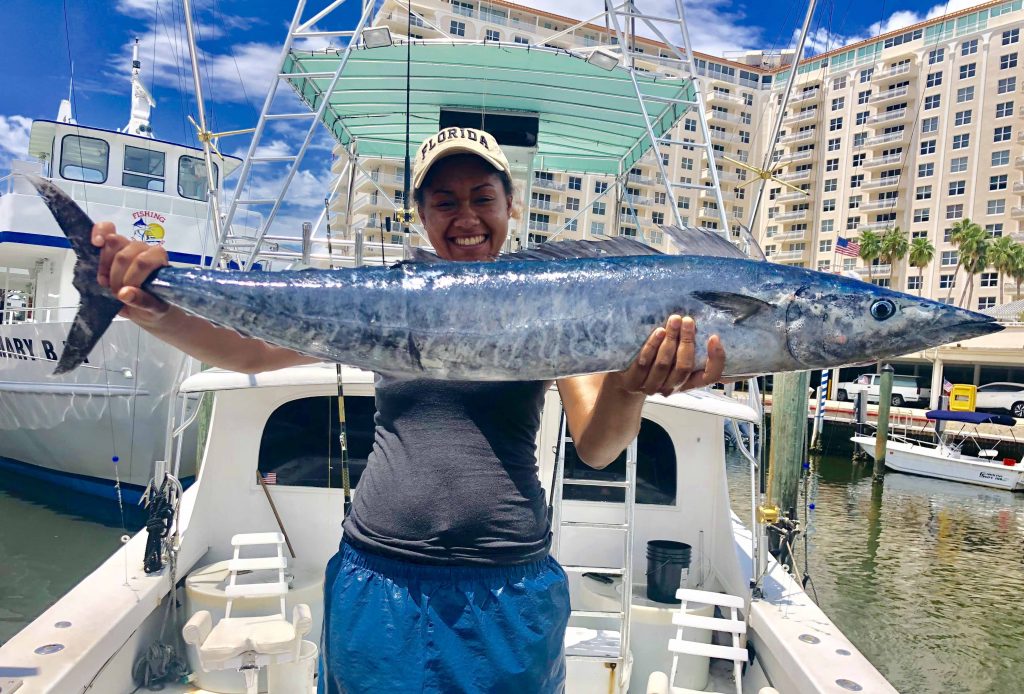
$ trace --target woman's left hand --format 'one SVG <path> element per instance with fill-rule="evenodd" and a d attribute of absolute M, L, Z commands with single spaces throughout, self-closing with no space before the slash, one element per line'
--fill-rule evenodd
<path fill-rule="evenodd" d="M 609 378 L 615 378 L 622 389 L 634 393 L 669 395 L 674 392 L 706 386 L 718 382 L 721 378 L 726 358 L 725 351 L 717 335 L 709 336 L 707 344 L 707 362 L 699 369 L 695 363 L 696 325 L 692 318 L 672 314 L 663 326 L 655 329 L 648 338 L 635 361 L 625 371 L 609 374 Z"/>

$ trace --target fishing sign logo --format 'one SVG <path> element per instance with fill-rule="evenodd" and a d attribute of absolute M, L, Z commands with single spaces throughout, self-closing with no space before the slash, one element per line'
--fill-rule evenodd
<path fill-rule="evenodd" d="M 132 227 L 134 239 L 143 241 L 151 245 L 163 245 L 165 240 L 165 226 L 166 220 L 165 216 L 151 210 L 139 210 L 132 213 L 133 222 Z"/>

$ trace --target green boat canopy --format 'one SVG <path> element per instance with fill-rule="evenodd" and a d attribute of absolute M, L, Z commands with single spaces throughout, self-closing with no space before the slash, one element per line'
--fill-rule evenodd
<path fill-rule="evenodd" d="M 438 130 L 441 109 L 533 114 L 539 118 L 538 151 L 533 165 L 537 169 L 613 175 L 629 170 L 651 146 L 642 111 L 629 71 L 619 66 L 609 72 L 563 50 L 514 44 L 482 43 L 413 43 L 410 53 L 410 140 L 413 148 Z M 353 140 L 359 157 L 403 158 L 406 151 L 406 45 L 388 47 L 353 50 L 330 96 L 322 121 L 340 144 L 348 146 Z M 642 72 L 634 72 L 656 137 L 663 137 L 692 105 L 695 93 L 691 82 Z M 289 83 L 312 110 L 318 110 L 331 79 L 344 55 L 344 51 L 292 52 L 284 67 Z"/>

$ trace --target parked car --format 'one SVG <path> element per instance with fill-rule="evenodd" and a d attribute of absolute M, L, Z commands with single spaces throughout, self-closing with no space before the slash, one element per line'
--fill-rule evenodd
<path fill-rule="evenodd" d="M 1024 384 L 1009 382 L 996 382 L 979 386 L 977 390 L 975 409 L 989 411 L 995 410 L 1002 411 L 1008 411 L 1013 417 L 1024 418 Z"/>
<path fill-rule="evenodd" d="M 894 375 L 891 405 L 898 407 L 908 403 L 919 404 L 927 404 L 930 397 L 930 388 L 922 387 L 918 378 L 913 376 Z M 854 381 L 839 383 L 836 392 L 837 401 L 852 401 L 859 392 L 866 392 L 868 403 L 875 403 L 879 401 L 880 387 L 880 374 L 863 374 Z"/>

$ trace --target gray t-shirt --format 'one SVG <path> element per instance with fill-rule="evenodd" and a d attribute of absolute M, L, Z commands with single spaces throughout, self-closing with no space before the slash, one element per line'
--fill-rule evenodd
<path fill-rule="evenodd" d="M 549 381 L 490 383 L 395 379 L 379 375 L 376 388 L 375 442 L 343 526 L 346 540 L 358 547 L 396 559 L 431 564 L 507 565 L 536 561 L 548 555 L 551 536 L 545 495 L 538 478 L 535 441 L 544 397 Z"/>

